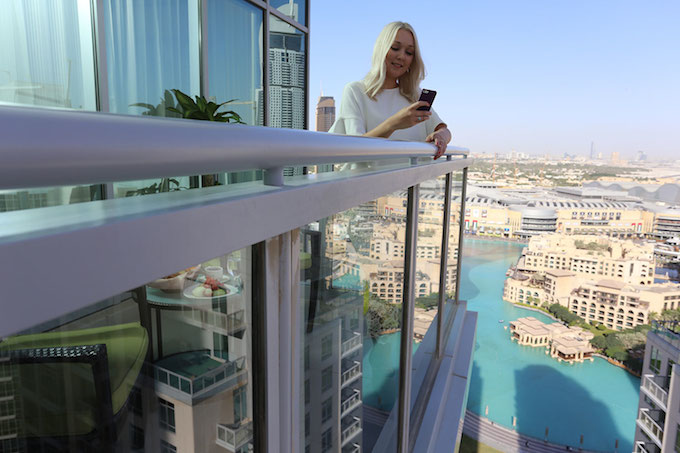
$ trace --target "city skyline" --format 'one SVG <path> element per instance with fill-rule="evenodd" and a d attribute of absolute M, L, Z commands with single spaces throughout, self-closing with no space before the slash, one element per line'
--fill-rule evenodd
<path fill-rule="evenodd" d="M 389 22 L 400 19 L 410 22 L 417 32 L 428 75 L 421 86 L 439 91 L 434 107 L 453 132 L 453 143 L 469 147 L 473 152 L 504 153 L 514 150 L 530 154 L 573 154 L 589 156 L 592 141 L 596 152 L 608 156 L 618 151 L 622 159 L 634 159 L 638 151 L 643 151 L 652 160 L 673 158 L 680 145 L 680 133 L 672 124 L 680 115 L 680 57 L 676 44 L 680 39 L 680 32 L 675 25 L 680 9 L 680 4 L 668 1 L 642 5 L 629 1 L 542 3 L 525 1 L 508 3 L 490 1 L 466 5 L 442 3 L 418 9 L 397 1 L 388 9 L 382 4 L 350 4 L 340 10 L 331 10 L 325 3 L 316 6 L 312 19 L 316 31 L 311 41 L 310 95 L 314 98 L 321 94 L 334 97 L 339 107 L 344 84 L 363 78 L 369 68 L 373 44 L 382 27 Z M 314 118 L 314 106 L 310 104 L 310 118 Z M 350 32 L 345 24 L 352 24 Z"/>

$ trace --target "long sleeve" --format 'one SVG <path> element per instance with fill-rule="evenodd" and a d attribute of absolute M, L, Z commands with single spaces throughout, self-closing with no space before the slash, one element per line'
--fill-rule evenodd
<path fill-rule="evenodd" d="M 345 86 L 342 97 L 338 114 L 335 122 L 328 132 L 346 135 L 362 135 L 366 133 L 366 122 L 365 113 L 361 106 L 360 90 L 362 90 L 361 82 L 353 82 Z"/>

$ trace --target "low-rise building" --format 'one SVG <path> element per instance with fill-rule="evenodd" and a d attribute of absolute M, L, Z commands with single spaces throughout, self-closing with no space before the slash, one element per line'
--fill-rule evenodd
<path fill-rule="evenodd" d="M 593 334 L 578 327 L 568 327 L 559 323 L 546 324 L 533 317 L 526 317 L 510 322 L 511 339 L 521 345 L 526 345 L 534 347 L 546 347 L 553 358 L 570 362 L 581 362 L 587 359 L 593 360 L 591 355 L 594 351 L 590 344 Z"/>
<path fill-rule="evenodd" d="M 620 330 L 632 328 L 650 322 L 650 313 L 660 313 L 664 310 L 680 308 L 680 285 L 669 283 L 655 284 L 651 286 L 629 285 L 613 280 L 604 279 L 597 281 L 582 281 L 569 297 L 568 307 L 572 313 L 576 314 L 588 321 L 601 323 L 611 329 Z"/>
<path fill-rule="evenodd" d="M 570 271 L 581 277 L 594 278 L 609 278 L 632 284 L 648 285 L 653 283 L 656 263 L 653 244 L 606 237 L 578 236 L 569 236 L 562 234 L 547 234 L 532 237 L 517 264 L 517 269 L 524 272 L 540 272 L 554 269 Z"/>

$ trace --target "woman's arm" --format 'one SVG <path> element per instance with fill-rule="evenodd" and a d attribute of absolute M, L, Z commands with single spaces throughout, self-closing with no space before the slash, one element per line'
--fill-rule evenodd
<path fill-rule="evenodd" d="M 430 118 L 432 112 L 417 109 L 423 106 L 428 106 L 428 103 L 424 101 L 419 101 L 402 109 L 384 121 L 373 129 L 365 133 L 364 136 L 388 138 L 397 130 L 409 128 Z"/>
<path fill-rule="evenodd" d="M 434 156 L 434 159 L 437 159 L 443 155 L 446 150 L 447 144 L 452 140 L 452 135 L 445 123 L 441 123 L 435 127 L 435 131 L 426 138 L 426 142 L 434 142 L 435 146 L 437 147 L 437 151 Z"/>

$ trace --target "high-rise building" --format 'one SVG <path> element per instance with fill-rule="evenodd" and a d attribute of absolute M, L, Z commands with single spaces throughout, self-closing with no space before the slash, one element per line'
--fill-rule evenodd
<path fill-rule="evenodd" d="M 333 124 L 335 120 L 335 104 L 333 96 L 322 96 L 319 97 L 316 109 L 316 131 L 327 132 Z"/>
<path fill-rule="evenodd" d="M 680 360 L 680 335 L 677 322 L 654 321 L 652 330 L 648 332 L 642 371 L 642 376 L 635 435 L 635 453 L 647 453 L 675 452 L 680 444 L 680 380 L 678 364 Z"/>

